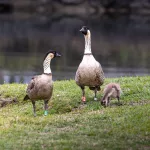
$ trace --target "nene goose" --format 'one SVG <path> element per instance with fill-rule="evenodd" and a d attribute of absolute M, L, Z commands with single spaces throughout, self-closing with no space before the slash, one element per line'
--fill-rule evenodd
<path fill-rule="evenodd" d="M 112 98 L 117 98 L 118 99 L 118 103 L 119 102 L 121 91 L 120 85 L 116 83 L 108 83 L 110 84 L 106 85 L 103 92 L 104 94 L 103 98 L 101 100 L 101 104 L 106 107 L 107 106 L 109 105 L 111 97 Z"/>
<path fill-rule="evenodd" d="M 24 98 L 24 100 L 26 100 L 30 99 L 32 103 L 33 107 L 33 112 L 35 117 L 36 115 L 36 110 L 35 101 L 38 100 L 44 100 L 44 108 L 45 110 L 44 115 L 47 115 L 48 113 L 48 102 L 50 99 L 52 95 L 53 89 L 52 73 L 51 72 L 50 65 L 51 59 L 56 57 L 60 57 L 61 55 L 55 51 L 49 51 L 46 55 L 44 59 L 43 65 L 44 71 L 45 72 L 41 75 L 40 75 L 33 77 L 29 84 L 28 84 L 26 92 L 27 94 Z"/>
<path fill-rule="evenodd" d="M 97 95 L 96 97 L 97 91 L 101 90 L 100 89 L 100 86 L 103 84 L 104 80 L 104 74 L 101 66 L 99 62 L 97 62 L 92 54 L 91 49 L 91 34 L 89 28 L 85 26 L 83 26 L 81 30 L 80 30 L 83 34 L 85 38 L 85 46 L 84 55 L 82 60 L 76 72 L 75 79 L 76 83 L 82 90 L 82 98 L 81 98 L 83 103 L 87 102 L 86 101 L 85 92 L 85 86 L 87 86 L 91 89 L 89 90 L 94 90 L 95 94 L 94 100 L 97 100 Z"/>

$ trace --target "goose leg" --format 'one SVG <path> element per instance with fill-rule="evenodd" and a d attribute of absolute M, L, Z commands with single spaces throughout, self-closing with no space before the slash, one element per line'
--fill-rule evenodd
<path fill-rule="evenodd" d="M 105 101 L 105 107 L 107 107 L 108 103 L 108 97 Z"/>
<path fill-rule="evenodd" d="M 48 114 L 48 100 L 44 100 L 44 110 L 45 108 L 44 115 L 47 116 Z"/>
<path fill-rule="evenodd" d="M 97 93 L 97 88 L 95 88 L 94 93 L 95 91 L 95 95 L 94 100 L 97 101 L 97 95 L 96 97 Z"/>
<path fill-rule="evenodd" d="M 110 106 L 110 97 L 108 97 L 107 107 L 108 106 Z"/>
<path fill-rule="evenodd" d="M 118 103 L 120 103 L 120 97 L 118 96 L 117 95 Z"/>
<path fill-rule="evenodd" d="M 35 101 L 32 101 L 33 109 L 34 117 L 36 117 L 36 110 Z"/>
<path fill-rule="evenodd" d="M 118 95 L 117 97 L 119 106 L 120 105 L 121 105 L 120 101 L 120 97 Z"/>
<path fill-rule="evenodd" d="M 84 86 L 81 86 L 82 92 L 82 102 L 85 103 L 86 103 L 85 90 Z"/>

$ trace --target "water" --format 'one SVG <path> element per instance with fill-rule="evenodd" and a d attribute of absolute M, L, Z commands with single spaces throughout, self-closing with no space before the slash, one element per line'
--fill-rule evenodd
<path fill-rule="evenodd" d="M 150 75 L 150 49 L 149 51 L 150 43 L 150 16 L 143 16 L 107 14 L 86 17 L 81 17 L 78 15 L 62 15 L 62 16 L 51 14 L 32 13 L 27 11 L 28 12 L 22 12 L 4 13 L 0 14 L 0 83 L 10 83 L 15 82 L 20 83 L 28 83 L 32 76 L 40 74 L 43 72 L 42 64 L 45 53 L 50 49 L 55 50 L 61 53 L 63 57 L 52 60 L 51 67 L 53 75 L 53 80 L 73 79 L 78 66 L 82 59 L 84 51 L 84 37 L 79 31 L 83 25 L 87 25 L 91 29 L 92 41 L 92 51 L 95 58 L 101 63 L 106 77 L 112 77 L 146 75 Z"/>

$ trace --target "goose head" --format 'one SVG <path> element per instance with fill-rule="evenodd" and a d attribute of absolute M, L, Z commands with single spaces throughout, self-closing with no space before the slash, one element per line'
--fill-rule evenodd
<path fill-rule="evenodd" d="M 85 35 L 87 35 L 90 31 L 88 27 L 87 26 L 83 26 L 80 31 L 81 32 Z"/>
<path fill-rule="evenodd" d="M 110 97 L 103 97 L 101 100 L 101 105 L 105 107 L 108 106 L 109 100 L 110 102 Z"/>
<path fill-rule="evenodd" d="M 83 26 L 80 31 L 80 33 L 81 31 L 84 36 L 85 40 L 85 47 L 84 54 L 91 54 L 91 34 L 89 28 L 87 26 Z"/>
<path fill-rule="evenodd" d="M 57 52 L 52 50 L 51 50 L 47 52 L 44 58 L 44 60 L 47 58 L 51 59 L 56 57 L 60 57 L 62 55 Z"/>

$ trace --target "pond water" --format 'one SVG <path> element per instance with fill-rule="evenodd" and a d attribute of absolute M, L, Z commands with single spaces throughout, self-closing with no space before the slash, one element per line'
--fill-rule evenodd
<path fill-rule="evenodd" d="M 92 41 L 92 51 L 95 58 L 101 63 L 106 77 L 113 77 L 145 75 L 149 75 L 150 73 L 150 23 L 150 17 L 148 16 L 105 14 L 98 16 L 81 17 L 77 16 L 58 16 L 44 15 L 36 13 L 32 13 L 26 12 L 27 13 L 13 12 L 15 13 L 4 14 L 0 14 L 0 83 L 10 83 L 14 82 L 21 83 L 28 83 L 32 76 L 40 74 L 43 72 L 42 63 L 45 54 L 49 49 L 55 50 L 61 53 L 63 57 L 52 60 L 51 65 L 53 76 L 53 80 L 73 79 L 78 66 L 82 59 L 84 51 L 84 37 L 79 31 L 83 25 L 87 25 L 91 29 Z"/>

